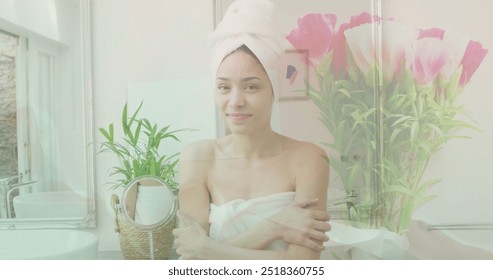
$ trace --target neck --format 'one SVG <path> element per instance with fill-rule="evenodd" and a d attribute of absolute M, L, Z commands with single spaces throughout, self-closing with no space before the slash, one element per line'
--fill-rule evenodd
<path fill-rule="evenodd" d="M 257 158 L 279 154 L 282 152 L 282 136 L 278 134 L 269 128 L 265 130 L 259 131 L 253 134 L 244 135 L 240 134 L 231 134 L 229 137 L 230 139 L 228 147 L 228 153 L 234 157 L 253 158 Z"/>

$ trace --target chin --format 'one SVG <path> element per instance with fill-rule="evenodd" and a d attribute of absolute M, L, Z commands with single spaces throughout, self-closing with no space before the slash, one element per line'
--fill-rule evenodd
<path fill-rule="evenodd" d="M 229 125 L 228 126 L 229 131 L 233 134 L 242 135 L 246 135 L 252 133 L 252 129 L 251 128 L 247 126 Z"/>
<path fill-rule="evenodd" d="M 229 130 L 232 134 L 241 135 L 246 135 L 250 134 L 250 131 L 246 129 L 236 128 L 229 128 Z"/>

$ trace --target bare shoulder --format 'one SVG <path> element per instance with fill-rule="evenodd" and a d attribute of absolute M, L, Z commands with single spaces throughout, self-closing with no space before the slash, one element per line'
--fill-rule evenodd
<path fill-rule="evenodd" d="M 291 172 L 295 178 L 295 185 L 297 193 L 302 197 L 326 197 L 326 192 L 328 183 L 330 167 L 329 163 L 329 159 L 325 150 L 315 144 L 307 142 L 290 139 L 289 138 L 287 151 L 289 159 L 289 164 Z"/>
<path fill-rule="evenodd" d="M 180 156 L 179 168 L 180 184 L 180 189 L 181 197 L 184 197 L 188 195 L 193 195 L 189 193 L 185 190 L 192 190 L 193 193 L 207 191 L 205 187 L 206 185 L 207 175 L 211 165 L 211 160 L 214 156 L 214 140 L 200 140 L 186 144 L 182 149 Z"/>
<path fill-rule="evenodd" d="M 288 143 L 286 150 L 289 154 L 292 161 L 296 162 L 297 165 L 310 162 L 315 163 L 324 163 L 322 162 L 328 163 L 328 158 L 327 154 L 324 149 L 317 145 L 313 143 L 302 141 L 295 140 L 293 139 L 287 138 L 286 142 Z"/>
<path fill-rule="evenodd" d="M 215 140 L 209 139 L 205 139 L 189 143 L 184 146 L 181 151 L 181 161 L 198 161 L 212 159 L 214 156 L 215 144 Z"/>

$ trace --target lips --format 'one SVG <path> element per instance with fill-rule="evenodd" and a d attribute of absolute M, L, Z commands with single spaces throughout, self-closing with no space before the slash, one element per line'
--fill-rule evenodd
<path fill-rule="evenodd" d="M 225 115 L 227 116 L 227 117 L 235 121 L 241 121 L 245 120 L 253 115 L 249 114 L 243 113 L 230 113 Z"/>

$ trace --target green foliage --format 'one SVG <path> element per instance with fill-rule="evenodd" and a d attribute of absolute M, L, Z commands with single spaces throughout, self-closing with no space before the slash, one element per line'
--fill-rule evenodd
<path fill-rule="evenodd" d="M 138 177 L 145 175 L 157 176 L 167 183 L 169 187 L 175 189 L 179 186 L 175 180 L 175 168 L 178 162 L 177 154 L 171 155 L 161 155 L 159 149 L 164 140 L 179 141 L 176 135 L 180 130 L 170 131 L 170 126 L 166 126 L 161 128 L 154 124 L 145 118 L 138 118 L 138 114 L 143 105 L 143 101 L 136 111 L 128 119 L 127 110 L 127 104 L 125 104 L 122 113 L 122 128 L 123 136 L 119 142 L 115 138 L 114 124 L 112 122 L 107 129 L 99 128 L 100 133 L 103 135 L 106 141 L 101 144 L 100 152 L 109 152 L 114 154 L 120 161 L 120 166 L 111 167 L 110 176 L 120 175 L 118 179 L 114 182 L 112 188 L 124 187 L 132 180 Z"/>

